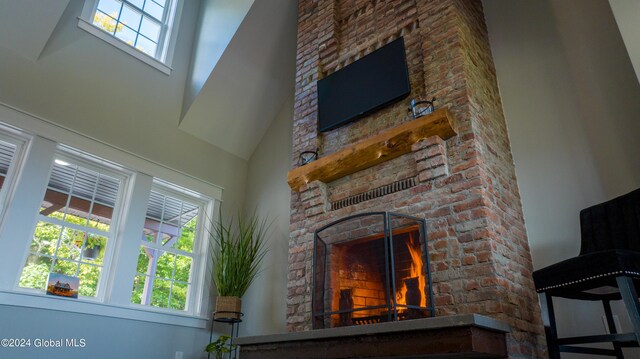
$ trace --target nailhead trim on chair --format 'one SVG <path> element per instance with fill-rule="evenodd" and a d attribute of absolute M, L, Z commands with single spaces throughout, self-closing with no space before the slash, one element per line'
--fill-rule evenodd
<path fill-rule="evenodd" d="M 636 277 L 640 276 L 640 272 L 624 271 L 613 272 L 592 276 L 574 281 L 572 281 L 556 285 L 544 287 L 536 290 L 538 293 L 543 292 L 549 289 L 552 289 L 579 283 L 598 278 L 621 274 L 630 275 L 636 276 Z"/>

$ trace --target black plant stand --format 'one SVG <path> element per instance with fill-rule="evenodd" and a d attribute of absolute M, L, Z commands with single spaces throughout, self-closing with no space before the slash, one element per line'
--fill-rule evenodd
<path fill-rule="evenodd" d="M 227 359 L 235 359 L 238 357 L 237 354 L 238 348 L 233 349 L 233 343 L 234 337 L 237 337 L 239 330 L 239 325 L 242 320 L 243 314 L 242 312 L 226 311 L 213 311 L 211 330 L 210 331 L 210 344 L 212 341 L 213 331 L 213 327 L 215 322 L 226 323 L 231 326 L 230 340 L 229 347 L 230 350 Z M 229 317 L 216 318 L 216 314 L 225 315 L 229 315 Z M 210 352 L 207 357 L 210 358 Z M 230 317 L 234 316 L 238 318 Z"/>

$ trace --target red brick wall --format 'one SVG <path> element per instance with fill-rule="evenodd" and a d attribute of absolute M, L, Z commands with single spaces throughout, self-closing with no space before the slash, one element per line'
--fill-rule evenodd
<path fill-rule="evenodd" d="M 449 107 L 458 120 L 458 135 L 445 142 L 437 138 L 426 139 L 414 145 L 412 153 L 329 183 L 313 182 L 293 194 L 291 205 L 291 230 L 289 263 L 287 325 L 290 331 L 310 330 L 311 326 L 311 266 L 314 230 L 330 222 L 354 213 L 389 210 L 426 218 L 428 224 L 429 246 L 437 314 L 479 313 L 507 321 L 512 328 L 508 341 L 510 357 L 544 357 L 544 340 L 539 308 L 531 277 L 532 267 L 511 152 L 480 2 L 467 0 L 299 0 L 299 10 L 296 91 L 294 114 L 293 165 L 301 151 L 319 148 L 321 156 L 337 151 L 383 130 L 411 120 L 405 112 L 410 98 L 437 96 L 436 107 Z M 326 133 L 317 133 L 317 111 L 315 81 L 400 36 L 404 36 L 412 91 L 409 98 L 355 122 Z M 329 202 L 353 195 L 409 177 L 416 177 L 417 186 L 331 211 Z"/>
<path fill-rule="evenodd" d="M 349 243 L 342 246 L 338 245 L 334 246 L 334 249 L 342 253 L 331 253 L 330 257 L 339 262 L 329 270 L 333 272 L 332 279 L 332 286 L 334 297 L 332 298 L 332 307 L 329 307 L 334 311 L 339 310 L 338 302 L 340 289 L 345 288 L 349 288 L 353 289 L 352 293 L 353 303 L 355 308 L 370 306 L 384 305 L 386 303 L 385 299 L 384 278 L 384 254 L 383 240 L 378 240 L 365 243 Z M 362 313 L 362 315 L 373 315 L 373 313 Z"/>

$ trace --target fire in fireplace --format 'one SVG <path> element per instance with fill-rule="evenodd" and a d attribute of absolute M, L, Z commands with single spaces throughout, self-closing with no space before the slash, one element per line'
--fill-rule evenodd
<path fill-rule="evenodd" d="M 370 212 L 343 218 L 319 229 L 315 233 L 314 243 L 313 286 L 313 329 L 367 324 L 421 318 L 434 315 L 433 295 L 432 291 L 425 220 L 419 218 L 388 212 Z"/>

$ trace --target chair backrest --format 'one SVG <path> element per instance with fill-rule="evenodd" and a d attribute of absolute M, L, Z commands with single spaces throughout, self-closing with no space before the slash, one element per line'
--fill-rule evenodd
<path fill-rule="evenodd" d="M 624 249 L 640 251 L 640 188 L 631 192 L 603 203 L 584 209 L 580 213 L 581 237 L 581 248 L 580 255 L 604 250 L 619 249 Z"/>

